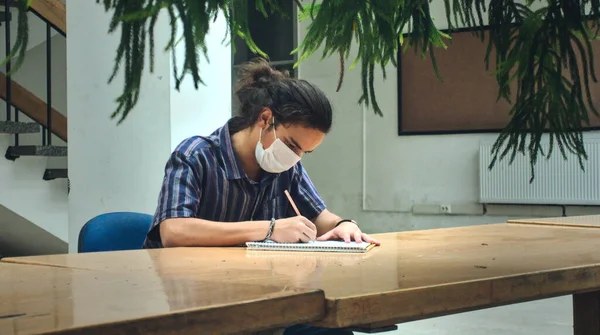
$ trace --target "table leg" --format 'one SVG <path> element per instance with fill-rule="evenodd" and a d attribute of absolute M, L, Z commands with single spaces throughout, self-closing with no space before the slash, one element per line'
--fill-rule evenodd
<path fill-rule="evenodd" d="M 278 328 L 276 329 L 272 329 L 261 331 L 249 333 L 246 335 L 283 335 L 285 328 Z M 238 335 L 242 335 L 240 334 L 235 334 Z"/>
<path fill-rule="evenodd" d="M 574 331 L 574 335 L 600 335 L 600 291 L 592 292 L 573 294 L 573 311 Z"/>
<path fill-rule="evenodd" d="M 368 333 L 379 333 L 393 331 L 398 329 L 398 326 L 392 323 L 388 322 L 381 322 L 379 323 L 372 323 L 364 325 L 361 325 L 353 327 L 349 327 L 348 329 L 355 332 Z"/>

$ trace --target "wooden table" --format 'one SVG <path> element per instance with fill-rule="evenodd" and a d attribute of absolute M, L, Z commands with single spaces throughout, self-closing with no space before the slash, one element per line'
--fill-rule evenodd
<path fill-rule="evenodd" d="M 327 310 L 325 317 L 311 324 L 327 327 L 368 326 L 386 325 L 479 309 L 570 294 L 574 295 L 575 328 L 578 334 L 599 334 L 600 296 L 596 291 L 600 290 L 600 230 L 582 229 L 557 226 L 542 226 L 507 224 L 491 224 L 478 226 L 382 234 L 374 235 L 382 242 L 382 246 L 362 255 L 257 251 L 251 252 L 241 248 L 186 248 L 14 258 L 2 261 L 91 269 L 108 273 L 149 275 L 153 273 L 178 281 L 193 280 L 293 288 L 325 291 Z M 580 331 L 597 327 L 588 333 Z"/>
<path fill-rule="evenodd" d="M 508 223 L 519 224 L 544 225 L 561 226 L 573 227 L 588 228 L 600 228 L 600 215 L 586 215 L 582 216 L 558 217 L 545 218 L 523 219 L 517 219 L 509 220 Z"/>
<path fill-rule="evenodd" d="M 322 318 L 325 312 L 323 292 L 318 290 L 245 283 L 231 283 L 205 280 L 188 277 L 173 277 L 148 271 L 136 273 L 120 273 L 92 270 L 72 269 L 60 267 L 0 263 L 0 335 L 32 334 L 91 334 L 199 334 L 234 333 L 274 328 L 295 323 L 302 323 Z"/>

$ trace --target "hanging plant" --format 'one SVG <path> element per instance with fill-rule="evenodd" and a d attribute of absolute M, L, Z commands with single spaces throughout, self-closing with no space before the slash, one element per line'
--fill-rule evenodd
<path fill-rule="evenodd" d="M 344 70 L 360 65 L 363 93 L 358 101 L 372 108 L 376 114 L 382 116 L 374 87 L 375 68 L 380 67 L 385 79 L 388 64 L 397 65 L 398 50 L 411 48 L 423 57 L 430 57 L 436 75 L 441 76 L 436 65 L 435 50 L 451 42 L 452 31 L 459 27 L 477 28 L 489 24 L 487 52 L 482 57 L 486 64 L 496 64 L 496 68 L 490 69 L 499 84 L 498 98 L 511 102 L 511 120 L 500 134 L 493 148 L 494 158 L 489 168 L 508 155 L 511 163 L 517 153 L 529 154 L 531 162 L 531 174 L 533 179 L 535 165 L 540 155 L 550 157 L 556 144 L 564 158 L 569 151 L 577 155 L 581 169 L 587 154 L 583 145 L 582 130 L 589 123 L 588 114 L 599 115 L 590 95 L 590 81 L 597 82 L 591 41 L 598 39 L 600 0 L 528 0 L 519 2 L 512 0 L 444 0 L 449 33 L 445 34 L 436 27 L 430 6 L 435 0 L 331 0 L 313 1 L 288 0 L 295 2 L 300 9 L 300 20 L 310 20 L 306 36 L 295 51 L 300 54 L 298 64 L 322 48 L 322 57 L 336 56 L 340 58 L 341 69 L 337 89 L 343 85 Z M 170 19 L 171 37 L 164 49 L 172 53 L 175 82 L 177 90 L 188 74 L 196 88 L 203 83 L 199 71 L 200 53 L 208 60 L 205 39 L 211 23 L 220 15 L 224 15 L 229 27 L 229 35 L 241 37 L 253 53 L 267 57 L 252 40 L 246 13 L 256 10 L 267 16 L 284 14 L 277 0 L 256 0 L 254 8 L 249 8 L 247 0 L 95 0 L 114 16 L 107 32 L 112 33 L 120 28 L 121 40 L 116 53 L 114 69 L 108 80 L 112 82 L 119 71 L 124 71 L 124 87 L 122 95 L 117 98 L 117 107 L 112 116 L 122 122 L 138 102 L 146 52 L 150 55 L 149 68 L 153 71 L 155 46 L 153 35 L 159 12 L 167 12 Z M 19 14 L 18 45 L 14 50 L 19 66 L 27 44 L 27 16 Z M 186 50 L 181 70 L 176 66 L 175 43 L 184 43 Z M 550 134 L 550 149 L 546 154 L 541 145 L 543 132 Z M 19 9 L 24 12 L 32 0 L 21 0 Z M 352 44 L 358 47 L 357 55 L 350 55 Z M 509 91 L 513 81 L 517 82 L 517 92 Z M 484 44 L 484 32 L 475 30 Z"/>

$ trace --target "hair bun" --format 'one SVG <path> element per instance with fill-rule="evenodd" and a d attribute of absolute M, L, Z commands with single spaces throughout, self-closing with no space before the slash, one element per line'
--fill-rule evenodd
<path fill-rule="evenodd" d="M 274 72 L 267 63 L 267 66 L 264 66 L 258 67 L 252 72 L 253 80 L 254 82 L 259 83 L 265 83 L 270 81 L 273 79 L 275 79 Z"/>
<path fill-rule="evenodd" d="M 240 87 L 263 87 L 268 84 L 278 80 L 289 78 L 287 71 L 283 72 L 276 70 L 270 65 L 266 59 L 262 58 L 256 58 L 244 64 L 240 69 L 238 75 L 239 79 L 238 83 Z"/>
<path fill-rule="evenodd" d="M 287 71 L 279 71 L 273 68 L 266 59 L 258 58 L 237 67 L 238 73 L 235 92 L 232 103 L 236 116 L 229 125 L 231 134 L 253 127 L 262 119 L 261 115 L 268 110 L 277 117 L 278 124 L 293 124 L 308 128 L 315 129 L 327 133 L 331 127 L 332 121 L 332 107 L 326 95 L 315 86 L 305 81 L 290 77 Z"/>

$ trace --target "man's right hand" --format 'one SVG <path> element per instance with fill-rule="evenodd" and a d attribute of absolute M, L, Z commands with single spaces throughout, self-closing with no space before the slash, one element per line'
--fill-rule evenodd
<path fill-rule="evenodd" d="M 308 219 L 302 216 L 296 216 L 288 218 L 276 220 L 272 235 L 271 236 L 271 240 L 281 243 L 287 243 L 306 242 L 316 239 L 317 231 L 316 226 Z"/>

